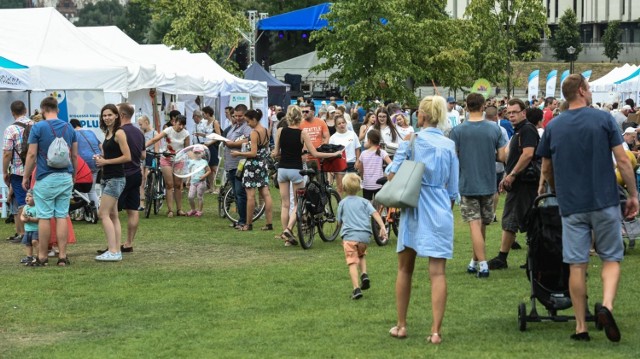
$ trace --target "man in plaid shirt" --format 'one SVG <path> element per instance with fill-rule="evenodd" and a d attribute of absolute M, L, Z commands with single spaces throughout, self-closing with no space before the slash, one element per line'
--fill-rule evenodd
<path fill-rule="evenodd" d="M 14 243 L 20 243 L 21 239 L 24 234 L 24 225 L 21 219 L 21 214 L 22 208 L 25 204 L 26 192 L 23 188 L 22 183 L 24 174 L 24 165 L 19 155 L 23 146 L 29 146 L 22 143 L 23 134 L 25 127 L 34 124 L 26 115 L 27 111 L 25 104 L 21 101 L 15 101 L 10 106 L 11 112 L 15 122 L 7 127 L 4 132 L 3 139 L 3 178 L 6 185 L 12 188 L 14 196 L 12 211 L 14 216 L 16 231 L 16 236 L 6 238 Z M 24 124 L 24 126 L 17 125 L 16 123 Z"/>

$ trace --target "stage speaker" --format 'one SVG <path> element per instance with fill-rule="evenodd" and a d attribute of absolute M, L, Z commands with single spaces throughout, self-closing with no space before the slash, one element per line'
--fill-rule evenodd
<path fill-rule="evenodd" d="M 284 77 L 284 82 L 289 84 L 291 87 L 291 91 L 301 91 L 301 88 L 302 76 L 297 74 L 291 74 L 287 73 Z"/>

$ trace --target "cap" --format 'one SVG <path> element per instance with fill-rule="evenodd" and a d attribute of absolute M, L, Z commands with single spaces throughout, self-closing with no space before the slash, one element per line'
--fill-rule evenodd
<path fill-rule="evenodd" d="M 328 106 L 327 108 L 327 112 L 330 113 L 337 111 L 335 110 L 337 109 L 333 106 Z"/>
<path fill-rule="evenodd" d="M 631 106 L 629 105 L 624 105 L 622 108 L 622 110 L 632 110 Z"/>
<path fill-rule="evenodd" d="M 200 145 L 196 145 L 196 147 L 195 145 L 192 151 L 195 153 L 203 153 L 204 151 L 204 146 Z"/>
<path fill-rule="evenodd" d="M 634 134 L 636 133 L 636 129 L 632 127 L 627 127 L 624 132 L 624 134 Z"/>
<path fill-rule="evenodd" d="M 456 101 L 454 97 L 448 97 L 447 100 L 448 103 L 455 103 Z"/>

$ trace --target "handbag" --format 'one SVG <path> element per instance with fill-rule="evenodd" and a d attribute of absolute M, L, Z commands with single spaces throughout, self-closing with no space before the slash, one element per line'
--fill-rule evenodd
<path fill-rule="evenodd" d="M 376 201 L 387 207 L 394 208 L 415 208 L 418 204 L 420 194 L 422 179 L 425 169 L 424 163 L 414 161 L 415 152 L 414 147 L 414 142 L 417 135 L 413 135 L 410 144 L 410 157 L 403 161 L 398 171 L 393 178 L 393 180 L 387 182 L 374 197 Z"/>

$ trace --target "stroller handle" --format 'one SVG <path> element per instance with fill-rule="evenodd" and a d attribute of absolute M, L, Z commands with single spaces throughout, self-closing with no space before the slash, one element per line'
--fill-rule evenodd
<path fill-rule="evenodd" d="M 541 201 L 548 198 L 555 198 L 557 194 L 553 193 L 547 193 L 540 195 L 534 199 L 534 207 L 538 207 Z"/>

